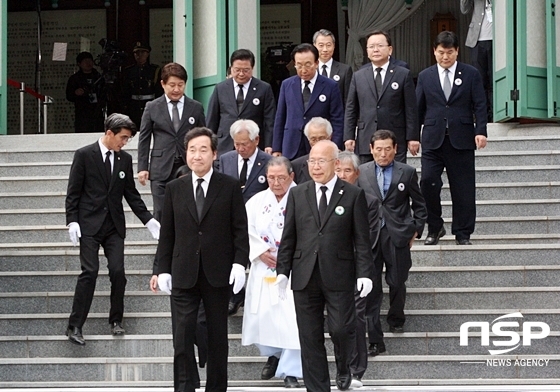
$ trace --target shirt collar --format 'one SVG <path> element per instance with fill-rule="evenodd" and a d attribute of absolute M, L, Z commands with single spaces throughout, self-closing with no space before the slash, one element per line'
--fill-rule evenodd
<path fill-rule="evenodd" d="M 309 81 L 312 86 L 314 86 L 316 82 L 317 78 L 318 72 L 315 72 L 315 73 L 312 79 Z M 302 79 L 300 79 L 302 88 L 305 86 L 305 81 Z"/>
<path fill-rule="evenodd" d="M 255 160 L 259 150 L 258 146 L 255 150 L 255 151 L 248 159 L 248 163 L 253 163 Z M 238 161 L 239 163 L 243 163 L 243 159 L 241 155 L 238 154 Z"/>
<path fill-rule="evenodd" d="M 167 104 L 169 104 L 172 100 L 165 94 L 164 94 Z M 184 95 L 182 96 L 181 97 L 178 102 L 182 104 L 184 104 Z"/>
<path fill-rule="evenodd" d="M 323 184 L 315 182 L 316 193 L 320 192 L 320 188 L 323 186 L 327 186 L 328 190 L 332 193 L 332 192 L 334 189 L 334 187 L 338 178 L 336 174 L 335 174 L 331 180 L 330 180 L 325 184 Z"/>
<path fill-rule="evenodd" d="M 448 68 L 451 74 L 455 74 L 455 72 L 457 65 L 457 60 L 452 66 Z M 444 72 L 445 68 L 441 67 L 438 63 L 437 65 L 438 69 L 438 73 L 441 75 Z"/>
<path fill-rule="evenodd" d="M 206 183 L 209 184 L 211 176 L 212 176 L 213 172 L 213 168 L 211 167 L 209 171 L 202 177 L 198 177 L 193 171 L 192 175 L 192 179 L 193 185 L 195 188 L 197 185 L 197 181 L 199 178 L 203 178 Z"/>
<path fill-rule="evenodd" d="M 330 69 L 332 68 L 333 60 L 332 56 L 328 61 L 324 63 L 319 60 L 319 72 L 322 72 L 323 66 L 323 65 L 327 65 L 327 68 Z"/>
<path fill-rule="evenodd" d="M 102 139 L 101 137 L 98 141 L 98 145 L 99 144 L 102 156 L 103 157 L 105 157 L 106 153 L 110 150 L 103 144 Z"/>
<path fill-rule="evenodd" d="M 243 84 L 241 85 L 248 90 L 250 84 L 252 80 L 252 79 L 253 78 L 249 79 L 250 80 Z M 234 80 L 233 81 L 234 87 L 238 87 L 239 84 Z"/>

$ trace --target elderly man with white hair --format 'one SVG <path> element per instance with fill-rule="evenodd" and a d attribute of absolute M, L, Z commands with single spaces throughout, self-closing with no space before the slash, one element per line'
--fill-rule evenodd
<path fill-rule="evenodd" d="M 333 129 L 330 122 L 328 120 L 321 117 L 313 117 L 306 125 L 304 129 L 304 134 L 308 140 L 311 147 L 313 147 L 318 141 L 325 140 L 331 140 Z M 309 153 L 292 161 L 292 164 L 295 176 L 294 181 L 298 184 L 311 180 L 309 172 L 307 160 L 309 159 Z"/>

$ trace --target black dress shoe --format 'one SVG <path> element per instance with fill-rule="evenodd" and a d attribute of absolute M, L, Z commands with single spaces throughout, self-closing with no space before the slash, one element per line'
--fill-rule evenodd
<path fill-rule="evenodd" d="M 348 374 L 338 374 L 336 378 L 336 385 L 338 389 L 342 391 L 347 390 L 348 390 L 351 384 L 352 380 L 351 373 L 346 373 Z"/>
<path fill-rule="evenodd" d="M 111 333 L 116 336 L 119 335 L 124 335 L 125 333 L 125 331 L 123 327 L 122 326 L 122 322 L 120 322 L 116 321 L 111 324 Z"/>
<path fill-rule="evenodd" d="M 85 346 L 86 343 L 84 338 L 82 334 L 82 329 L 77 327 L 68 326 L 66 331 L 66 335 L 68 336 L 69 341 L 77 345 L 84 346 Z"/>
<path fill-rule="evenodd" d="M 236 302 L 232 302 L 230 301 L 228 305 L 228 315 L 230 315 L 231 316 L 236 314 L 241 306 L 243 306 L 244 302 L 245 301 Z"/>
<path fill-rule="evenodd" d="M 368 355 L 373 357 L 385 352 L 387 351 L 383 342 L 380 343 L 373 343 L 369 345 L 368 350 Z"/>
<path fill-rule="evenodd" d="M 442 225 L 442 227 L 437 233 L 433 232 L 428 234 L 427 238 L 425 240 L 424 245 L 435 245 L 440 241 L 438 240 L 446 234 L 445 228 Z"/>
<path fill-rule="evenodd" d="M 466 239 L 456 239 L 456 244 L 459 245 L 472 245 L 472 244 L 468 238 Z"/>
<path fill-rule="evenodd" d="M 403 333 L 404 331 L 404 330 L 403 326 L 390 326 L 389 330 L 393 333 Z"/>
<path fill-rule="evenodd" d="M 262 370 L 261 375 L 261 379 L 266 380 L 270 379 L 274 377 L 278 366 L 279 360 L 279 358 L 275 356 L 270 356 L 267 361 Z"/>
<path fill-rule="evenodd" d="M 297 378 L 292 376 L 286 376 L 284 380 L 284 384 L 285 388 L 300 388 L 300 384 L 298 382 Z"/>

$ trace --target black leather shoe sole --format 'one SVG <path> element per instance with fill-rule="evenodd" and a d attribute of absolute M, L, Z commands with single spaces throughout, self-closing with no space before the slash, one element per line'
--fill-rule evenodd
<path fill-rule="evenodd" d="M 274 377 L 278 366 L 279 360 L 280 359 L 274 356 L 272 356 L 268 358 L 268 359 L 262 370 L 261 374 L 261 378 L 262 380 L 266 380 L 270 379 Z"/>
<path fill-rule="evenodd" d="M 336 381 L 336 385 L 339 390 L 344 391 L 349 389 L 351 384 L 352 378 L 350 374 L 345 374 L 347 375 L 337 375 Z"/>
<path fill-rule="evenodd" d="M 428 235 L 426 239 L 425 240 L 424 245 L 437 245 L 437 242 L 438 244 L 440 238 L 444 236 L 446 233 L 444 226 L 436 233 L 428 233 Z"/>
<path fill-rule="evenodd" d="M 82 335 L 75 330 L 78 328 L 73 328 L 69 327 L 66 331 L 66 335 L 71 343 L 81 346 L 85 346 L 86 342 Z"/>

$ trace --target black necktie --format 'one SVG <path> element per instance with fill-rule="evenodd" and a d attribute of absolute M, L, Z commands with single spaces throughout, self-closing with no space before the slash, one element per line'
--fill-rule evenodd
<path fill-rule="evenodd" d="M 328 77 L 327 70 L 327 66 L 325 63 L 322 67 L 322 74 L 320 75 L 327 77 Z"/>
<path fill-rule="evenodd" d="M 112 171 L 110 159 L 111 154 L 111 150 L 110 150 L 106 152 L 106 155 L 105 162 L 104 162 L 107 180 L 107 184 L 109 185 L 111 181 Z"/>
<path fill-rule="evenodd" d="M 381 67 L 377 67 L 376 70 L 375 82 L 377 90 L 378 98 L 381 94 L 382 90 L 382 80 L 381 73 L 382 69 Z"/>
<path fill-rule="evenodd" d="M 304 109 L 308 109 L 307 108 L 311 94 L 311 91 L 309 87 L 310 81 L 304 81 L 305 85 L 302 92 L 303 96 Z"/>
<path fill-rule="evenodd" d="M 384 176 L 385 168 L 382 168 L 380 166 L 377 175 L 377 181 L 379 190 L 381 194 L 383 200 L 385 199 L 384 182 Z M 381 227 L 385 227 L 385 220 L 383 216 L 381 218 Z"/>
<path fill-rule="evenodd" d="M 197 212 L 199 219 L 201 218 L 205 198 L 203 189 L 202 188 L 202 182 L 205 180 L 202 178 L 198 178 L 197 181 L 198 183 L 196 189 L 196 201 L 195 199 L 196 204 Z"/>
<path fill-rule="evenodd" d="M 242 84 L 238 84 L 238 93 L 236 99 L 237 106 L 238 110 L 238 112 L 240 112 L 244 102 L 244 97 L 243 88 L 244 86 Z"/>
<path fill-rule="evenodd" d="M 324 219 L 327 208 L 327 200 L 326 191 L 329 189 L 325 186 L 321 186 L 320 188 L 322 192 L 322 193 L 319 204 L 319 214 L 320 222 L 322 225 L 322 223 Z"/>
<path fill-rule="evenodd" d="M 180 126 L 180 118 L 178 109 L 177 104 L 180 102 L 178 101 L 171 101 L 172 105 L 173 103 L 172 114 L 172 121 L 174 128 L 174 130 L 177 132 L 179 130 Z"/>
<path fill-rule="evenodd" d="M 247 178 L 248 168 L 248 163 L 249 159 L 247 158 L 246 160 L 244 157 L 243 161 L 244 161 L 240 174 L 240 179 L 239 177 L 242 189 L 245 186 Z"/>

